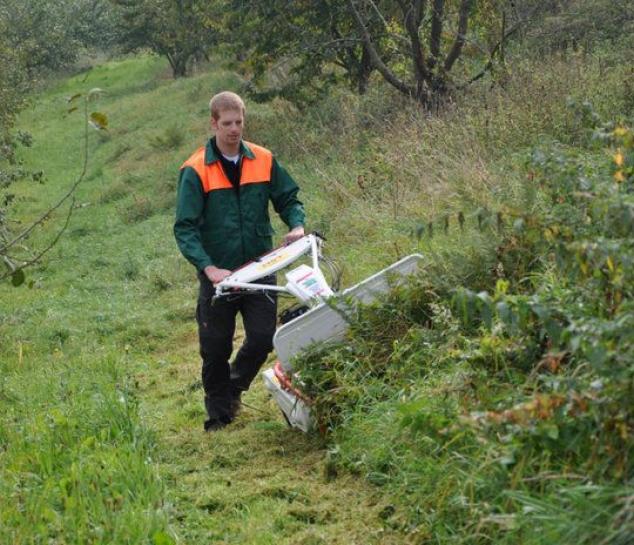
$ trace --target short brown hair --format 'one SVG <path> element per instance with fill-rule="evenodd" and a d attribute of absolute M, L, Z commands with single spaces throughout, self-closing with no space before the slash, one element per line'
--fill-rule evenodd
<path fill-rule="evenodd" d="M 220 116 L 221 111 L 232 110 L 241 111 L 244 116 L 246 111 L 244 103 L 240 96 L 233 92 L 227 91 L 223 91 L 213 96 L 210 101 L 209 105 L 212 118 L 217 120 Z"/>

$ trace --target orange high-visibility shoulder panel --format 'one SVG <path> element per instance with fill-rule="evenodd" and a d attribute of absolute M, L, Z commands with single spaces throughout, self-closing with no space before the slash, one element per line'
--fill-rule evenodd
<path fill-rule="evenodd" d="M 225 174 L 220 161 L 216 161 L 208 165 L 205 164 L 205 147 L 201 147 L 186 161 L 182 164 L 181 169 L 188 167 L 192 167 L 198 175 L 201 181 L 205 193 L 215 190 L 222 189 L 229 189 L 233 187 Z M 272 167 L 272 155 L 270 151 L 260 146 L 250 143 L 246 143 L 256 157 L 252 159 L 243 156 L 242 163 L 240 185 L 244 185 L 252 183 L 265 183 L 270 181 L 270 175 Z"/>
<path fill-rule="evenodd" d="M 205 165 L 205 147 L 201 147 L 186 161 L 182 164 L 181 169 L 188 167 L 192 167 L 198 175 L 201 181 L 205 193 L 218 189 L 232 188 L 231 182 L 227 178 L 219 160 L 209 165 Z"/>
<path fill-rule="evenodd" d="M 265 148 L 249 142 L 245 142 L 255 156 L 254 160 L 243 156 L 240 185 L 254 183 L 269 182 L 271 174 L 273 159 L 272 153 Z"/>

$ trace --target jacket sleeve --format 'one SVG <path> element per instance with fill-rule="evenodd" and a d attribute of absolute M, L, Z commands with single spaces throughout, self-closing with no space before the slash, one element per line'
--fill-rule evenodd
<path fill-rule="evenodd" d="M 205 202 L 205 198 L 200 178 L 194 169 L 189 166 L 181 170 L 179 178 L 174 233 L 179 249 L 186 259 L 190 262 L 200 271 L 213 264 L 210 258 L 204 249 L 202 244 L 199 226 L 201 221 Z"/>
<path fill-rule="evenodd" d="M 270 197 L 275 210 L 287 226 L 291 229 L 303 225 L 305 221 L 305 214 L 303 204 L 297 197 L 299 188 L 293 179 L 283 167 L 273 158 L 271 177 L 271 182 Z"/>

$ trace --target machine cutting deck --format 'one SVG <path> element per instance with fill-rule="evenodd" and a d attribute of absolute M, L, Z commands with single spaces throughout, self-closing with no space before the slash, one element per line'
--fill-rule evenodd
<path fill-rule="evenodd" d="M 367 304 L 417 270 L 422 256 L 418 254 L 409 255 L 366 279 L 339 293 L 330 286 L 319 264 L 326 263 L 333 274 L 332 285 L 337 284 L 337 271 L 322 253 L 324 239 L 316 234 L 310 234 L 288 245 L 277 248 L 235 271 L 216 286 L 216 298 L 225 297 L 238 292 L 275 292 L 296 298 L 300 304 L 294 310 L 283 315 L 282 324 L 275 333 L 273 344 L 278 358 L 273 367 L 264 371 L 263 376 L 266 387 L 277 403 L 289 424 L 306 432 L 314 425 L 310 412 L 310 401 L 301 393 L 301 377 L 294 373 L 291 363 L 293 357 L 313 343 L 342 340 L 349 325 L 344 318 L 347 304 L 350 298 Z M 286 283 L 282 285 L 271 285 L 257 281 L 281 270 L 289 269 L 285 274 Z M 309 262 L 290 267 L 303 258 Z M 324 302 L 334 296 L 334 304 Z"/>

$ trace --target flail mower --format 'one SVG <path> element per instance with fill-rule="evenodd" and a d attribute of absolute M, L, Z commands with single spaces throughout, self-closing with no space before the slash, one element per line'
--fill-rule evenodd
<path fill-rule="evenodd" d="M 409 255 L 351 287 L 339 292 L 340 271 L 336 264 L 323 255 L 324 238 L 314 232 L 288 245 L 277 248 L 235 271 L 216 286 L 215 298 L 221 298 L 237 293 L 274 293 L 295 297 L 297 303 L 280 314 L 280 324 L 274 336 L 273 343 L 277 358 L 273 368 L 265 369 L 263 376 L 266 387 L 278 405 L 289 425 L 307 433 L 315 424 L 310 409 L 310 400 L 301 392 L 301 376 L 292 369 L 293 357 L 312 344 L 344 339 L 348 325 L 345 316 L 351 300 L 367 304 L 418 269 L 422 256 L 418 254 Z M 287 268 L 284 285 L 273 285 L 257 281 Z M 329 283 L 320 265 L 328 272 Z"/>

